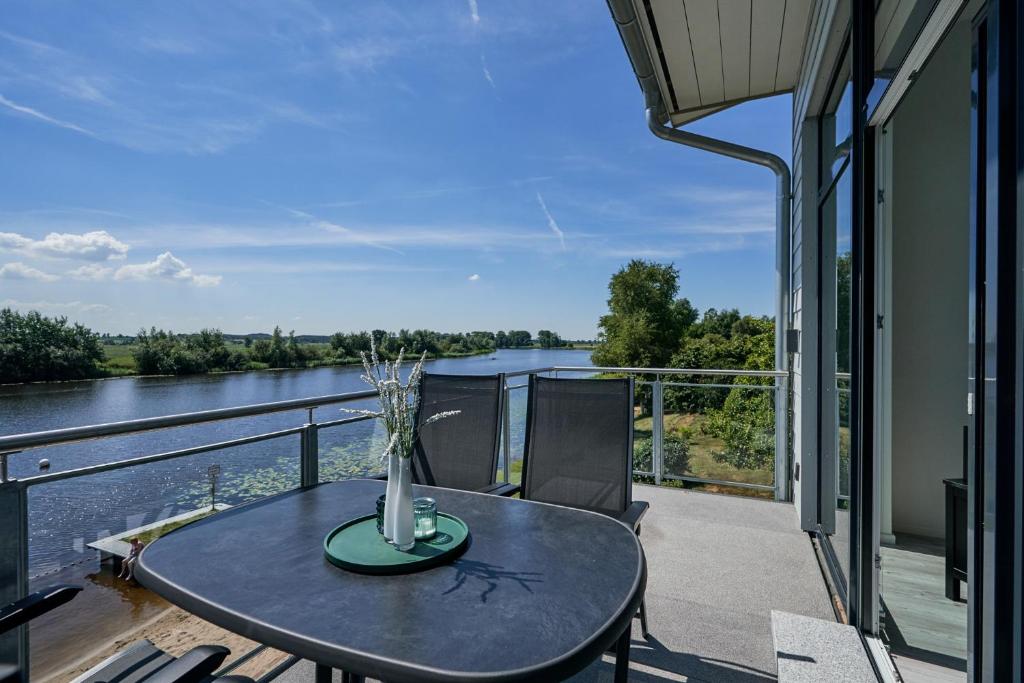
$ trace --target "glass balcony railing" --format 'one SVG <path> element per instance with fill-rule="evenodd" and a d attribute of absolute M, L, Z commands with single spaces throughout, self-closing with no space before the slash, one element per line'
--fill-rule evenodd
<path fill-rule="evenodd" d="M 109 568 L 132 536 L 149 541 L 174 528 L 222 509 L 304 485 L 383 473 L 384 428 L 369 418 L 344 416 L 338 408 L 369 406 L 375 392 L 341 394 L 0 437 L 0 549 L 0 603 L 6 603 L 27 592 L 56 582 L 85 585 L 83 595 L 57 613 L 32 621 L 30 637 L 0 644 L 20 649 L 20 661 L 31 663 L 32 680 L 68 680 L 82 670 L 82 655 L 124 636 L 127 627 L 165 618 L 170 606 L 146 590 L 120 579 Z M 787 374 L 768 371 L 550 367 L 508 374 L 498 480 L 519 482 L 524 444 L 527 376 L 532 373 L 563 377 L 632 376 L 635 380 L 633 476 L 641 482 L 766 497 L 785 497 L 776 469 L 786 464 L 785 422 L 779 439 L 779 406 L 786 407 Z M 251 663 L 260 660 L 264 648 L 248 643 L 235 643 L 231 649 Z M 196 439 L 213 434 L 217 440 L 195 443 Z"/>

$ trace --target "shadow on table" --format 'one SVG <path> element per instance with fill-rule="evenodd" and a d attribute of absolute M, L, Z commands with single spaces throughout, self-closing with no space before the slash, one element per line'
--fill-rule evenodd
<path fill-rule="evenodd" d="M 678 681 L 682 679 L 696 683 L 763 683 L 776 680 L 776 674 L 729 661 L 706 657 L 691 653 L 671 651 L 652 635 L 647 641 L 634 637 L 631 644 L 629 681 L 644 683 L 663 683 L 667 681 Z M 573 683 L 598 682 L 611 681 L 614 671 L 614 657 L 610 655 L 603 660 L 594 664 L 569 680 Z"/>
<path fill-rule="evenodd" d="M 459 559 L 452 565 L 456 570 L 455 584 L 443 593 L 447 595 L 464 588 L 471 578 L 483 583 L 484 587 L 480 595 L 481 602 L 486 603 L 489 595 L 496 590 L 502 582 L 509 582 L 517 584 L 521 588 L 532 593 L 531 584 L 541 583 L 541 572 L 519 572 L 507 570 L 503 567 L 478 561 Z"/>

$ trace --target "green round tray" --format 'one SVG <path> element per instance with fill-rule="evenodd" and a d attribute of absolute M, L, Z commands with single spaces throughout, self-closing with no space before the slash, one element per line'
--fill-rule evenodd
<path fill-rule="evenodd" d="M 350 571 L 367 574 L 388 575 L 412 573 L 452 561 L 468 547 L 469 527 L 460 519 L 452 515 L 438 512 L 437 517 L 437 533 L 432 539 L 418 540 L 413 548 L 407 551 L 400 551 L 385 541 L 376 526 L 376 515 L 368 515 L 350 520 L 332 530 L 324 539 L 324 551 L 327 558 L 332 564 Z"/>

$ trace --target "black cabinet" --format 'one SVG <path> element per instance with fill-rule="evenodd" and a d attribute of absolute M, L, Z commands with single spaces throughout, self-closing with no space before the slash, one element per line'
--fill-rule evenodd
<path fill-rule="evenodd" d="M 945 491 L 945 594 L 948 599 L 960 601 L 960 581 L 967 581 L 967 485 L 965 479 L 944 479 Z"/>

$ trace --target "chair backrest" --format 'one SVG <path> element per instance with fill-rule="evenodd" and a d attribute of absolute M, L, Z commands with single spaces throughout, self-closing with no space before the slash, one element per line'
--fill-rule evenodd
<path fill-rule="evenodd" d="M 493 375 L 447 375 L 424 373 L 420 389 L 421 401 L 416 420 L 419 433 L 412 460 L 413 478 L 416 483 L 466 490 L 477 490 L 495 482 L 501 434 L 505 378 L 503 374 Z M 457 409 L 460 414 L 422 426 L 433 414 Z"/>
<path fill-rule="evenodd" d="M 587 509 L 614 515 L 622 513 L 632 501 L 633 401 L 633 379 L 553 379 L 531 375 L 529 381 L 522 491 L 522 498 Z"/>

